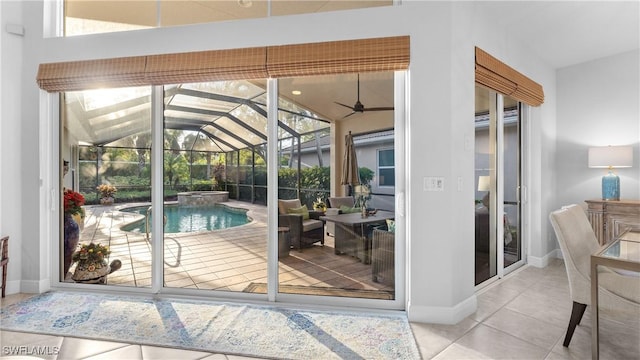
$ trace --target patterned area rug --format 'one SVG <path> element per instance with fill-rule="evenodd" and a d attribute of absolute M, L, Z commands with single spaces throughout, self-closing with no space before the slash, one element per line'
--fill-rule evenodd
<path fill-rule="evenodd" d="M 328 296 L 350 297 L 378 299 L 393 300 L 394 296 L 393 292 L 373 290 L 349 289 L 332 288 L 326 287 L 309 286 L 287 285 L 279 285 L 279 292 L 283 293 Z M 243 291 L 245 292 L 260 293 L 267 294 L 267 283 L 256 283 L 252 282 Z"/>
<path fill-rule="evenodd" d="M 43 294 L 3 308 L 0 312 L 0 330 L 17 331 L 143 344 L 230 354 L 255 356 L 263 358 L 295 359 L 419 359 L 420 355 L 408 322 L 405 315 L 370 315 L 354 313 L 283 309 L 273 306 L 247 305 L 208 301 L 172 300 L 57 291 Z"/>

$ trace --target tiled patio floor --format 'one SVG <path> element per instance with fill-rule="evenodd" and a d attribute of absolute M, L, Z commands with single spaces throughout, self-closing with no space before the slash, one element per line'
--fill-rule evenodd
<path fill-rule="evenodd" d="M 164 284 L 168 287 L 231 291 L 243 291 L 250 283 L 267 283 L 267 234 L 266 207 L 242 202 L 229 201 L 227 205 L 249 209 L 247 214 L 254 220 L 249 224 L 228 229 L 194 233 L 179 233 L 165 234 L 165 251 Z M 123 267 L 107 277 L 107 284 L 137 287 L 151 287 L 151 245 L 145 234 L 124 231 L 119 228 L 141 216 L 134 213 L 117 211 L 124 205 L 112 206 L 86 206 L 85 224 L 80 237 L 80 243 L 97 242 L 109 246 L 112 252 L 109 261 L 120 259 Z M 280 259 L 279 274 L 280 284 L 367 290 L 394 290 L 386 286 L 372 281 L 371 267 L 350 256 L 334 254 L 333 237 L 325 235 L 325 246 L 318 244 L 302 251 L 292 249 L 289 256 Z"/>

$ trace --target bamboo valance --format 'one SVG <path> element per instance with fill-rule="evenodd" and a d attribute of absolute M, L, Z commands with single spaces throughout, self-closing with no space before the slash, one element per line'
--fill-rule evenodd
<path fill-rule="evenodd" d="M 497 92 L 511 97 L 532 106 L 540 106 L 544 101 L 544 92 L 542 86 L 479 48 L 475 47 L 475 82 L 489 88 Z"/>
<path fill-rule="evenodd" d="M 49 92 L 71 91 L 89 89 L 115 87 L 120 87 L 139 86 L 147 84 L 145 80 L 145 70 L 146 58 L 142 56 L 138 57 L 134 57 L 94 60 L 78 61 L 44 64 L 41 64 L 38 69 L 37 80 L 39 87 Z"/>
<path fill-rule="evenodd" d="M 404 70 L 408 68 L 410 55 L 409 50 L 410 45 L 408 36 L 355 40 L 276 46 L 268 48 L 267 59 L 267 71 L 271 77 L 287 77 L 379 71 L 387 71 Z"/>
<path fill-rule="evenodd" d="M 145 77 L 150 84 L 158 85 L 165 84 L 190 83 L 218 80 L 260 79 L 268 77 L 264 64 L 266 56 L 266 47 L 250 48 L 183 53 L 148 56 L 145 72 Z"/>
<path fill-rule="evenodd" d="M 40 88 L 49 92 L 71 91 L 107 87 L 120 87 L 169 84 L 242 79 L 256 79 L 313 75 L 322 75 L 377 71 L 391 71 L 407 69 L 409 64 L 409 36 L 394 37 L 250 48 L 153 55 L 136 57 L 64 62 L 43 64 L 39 66 L 37 81 Z"/>

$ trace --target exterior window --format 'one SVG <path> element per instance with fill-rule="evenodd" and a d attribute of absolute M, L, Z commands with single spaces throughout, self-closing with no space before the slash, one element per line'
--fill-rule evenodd
<path fill-rule="evenodd" d="M 378 185 L 381 187 L 391 187 L 395 186 L 394 149 L 386 149 L 384 150 L 378 150 Z"/>
<path fill-rule="evenodd" d="M 320 6 L 318 1 L 298 1 L 295 5 L 291 6 L 292 1 L 278 1 L 270 0 L 270 4 L 266 0 L 252 1 L 217 0 L 213 1 L 183 1 L 167 0 L 145 1 L 120 1 L 110 0 L 104 1 L 64 0 L 64 11 L 65 36 L 70 36 L 135 30 L 158 27 L 164 27 L 238 20 L 321 12 L 350 10 L 360 8 L 392 6 L 393 0 L 374 0 L 366 1 L 354 0 L 322 1 L 328 3 Z M 268 10 L 269 5 L 271 9 L 271 15 Z"/>

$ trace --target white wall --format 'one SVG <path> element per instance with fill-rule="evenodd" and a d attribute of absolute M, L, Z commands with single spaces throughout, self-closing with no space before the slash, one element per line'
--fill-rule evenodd
<path fill-rule="evenodd" d="M 9 260 L 7 275 L 7 293 L 20 291 L 21 267 L 22 262 L 21 245 L 23 237 L 23 218 L 22 214 L 24 207 L 22 195 L 24 191 L 22 180 L 22 165 L 25 160 L 23 136 L 25 121 L 22 111 L 22 61 L 23 37 L 17 34 L 10 33 L 6 30 L 8 25 L 22 25 L 22 9 L 19 2 L 1 2 L 0 3 L 0 16 L 2 20 L 0 30 L 0 165 L 0 236 L 10 235 L 9 246 Z M 28 150 L 37 153 L 37 139 Z M 32 190 L 38 195 L 37 187 Z M 37 163 L 31 164 L 37 166 Z"/>
<path fill-rule="evenodd" d="M 482 48 L 543 85 L 546 97 L 545 104 L 531 110 L 529 147 L 532 155 L 528 162 L 530 177 L 528 197 L 531 220 L 525 226 L 530 238 L 529 261 L 542 266 L 556 247 L 554 238 L 549 238 L 547 215 L 556 204 L 554 169 L 556 119 L 555 72 L 522 45 L 510 38 L 508 30 L 495 28 L 495 24 L 480 17 L 476 9 L 481 4 L 473 2 L 408 2 L 399 7 L 282 17 L 66 38 L 42 39 L 42 2 L 26 1 L 23 5 L 25 29 L 24 49 L 18 44 L 6 42 L 3 31 L 2 54 L 2 170 L 2 230 L 15 237 L 13 264 L 22 263 L 11 279 L 22 279 L 23 292 L 30 282 L 41 282 L 48 277 L 48 269 L 40 264 L 42 257 L 48 256 L 45 245 L 56 244 L 57 237 L 42 229 L 35 217 L 41 204 L 38 193 L 39 171 L 38 145 L 39 91 L 34 81 L 38 64 L 46 62 L 203 50 L 247 47 L 403 35 L 411 36 L 411 63 L 409 73 L 408 169 L 407 206 L 409 252 L 408 256 L 409 276 L 407 306 L 410 319 L 416 321 L 457 322 L 475 310 L 473 251 L 474 247 L 473 202 L 474 194 L 474 45 Z M 424 192 L 422 186 L 425 176 L 444 176 L 446 189 L 441 192 Z M 2 23 L 12 16 L 22 18 L 20 9 L 5 12 L 7 5 L 2 1 Z M 8 70 L 7 57 L 23 64 L 22 75 Z M 22 89 L 16 103 L 12 95 L 6 92 L 6 83 Z M 14 174 L 5 174 L 5 168 L 22 169 Z M 10 112 L 4 107 L 8 104 L 21 104 Z M 462 188 L 457 190 L 458 177 L 462 182 Z M 57 149 L 42 149 L 43 154 Z M 11 150 L 11 157 L 5 154 L 7 148 Z"/>
<path fill-rule="evenodd" d="M 634 167 L 614 170 L 620 176 L 621 198 L 632 199 L 640 199 L 640 65 L 640 51 L 636 50 L 558 70 L 557 82 L 558 96 L 557 152 L 555 170 L 557 177 L 557 195 L 553 205 L 557 208 L 564 205 L 575 203 L 585 206 L 584 199 L 601 199 L 601 179 L 607 170 L 587 168 L 587 155 L 589 147 L 613 145 L 629 145 L 634 147 Z"/>
<path fill-rule="evenodd" d="M 548 213 L 552 210 L 548 202 L 554 198 L 555 184 L 553 169 L 553 161 L 555 154 L 556 101 L 555 96 L 555 72 L 536 55 L 527 50 L 527 44 L 511 38 L 509 30 L 497 28 L 492 24 L 473 15 L 484 11 L 471 11 L 468 22 L 469 32 L 473 38 L 474 44 L 544 86 L 545 102 L 541 107 L 530 108 L 526 118 L 529 136 L 524 146 L 528 148 L 530 158 L 525 159 L 526 177 L 528 181 L 524 184 L 526 188 L 526 202 L 524 206 L 525 212 L 530 215 L 523 222 L 525 238 L 529 239 L 527 251 L 527 261 L 536 266 L 545 266 L 557 246 L 554 238 L 548 238 L 548 231 L 551 227 L 547 220 Z M 460 7 L 466 8 L 482 7 L 482 2 L 475 2 L 471 4 L 462 3 Z"/>

